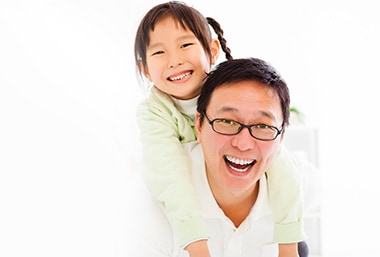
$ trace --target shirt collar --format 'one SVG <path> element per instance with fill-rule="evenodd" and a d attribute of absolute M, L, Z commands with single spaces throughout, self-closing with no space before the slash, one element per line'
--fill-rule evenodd
<path fill-rule="evenodd" d="M 194 120 L 196 111 L 197 103 L 199 97 L 191 98 L 193 99 L 183 100 L 177 99 L 173 97 L 171 97 L 176 107 L 180 112 L 185 114 L 189 116 L 192 120 Z"/>
<path fill-rule="evenodd" d="M 202 207 L 204 218 L 219 218 L 226 217 L 214 198 L 209 185 L 208 182 L 205 169 L 203 153 L 202 148 L 200 144 L 193 143 L 189 152 L 192 165 L 192 173 L 193 183 Z M 243 223 L 250 223 L 264 216 L 272 214 L 269 204 L 268 196 L 266 178 L 264 174 L 259 181 L 259 191 L 257 199 L 250 213 L 246 219 Z"/>

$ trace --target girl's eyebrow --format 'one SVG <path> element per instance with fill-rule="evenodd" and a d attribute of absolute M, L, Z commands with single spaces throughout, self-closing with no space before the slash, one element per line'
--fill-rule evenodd
<path fill-rule="evenodd" d="M 191 33 L 188 34 L 184 35 L 183 35 L 177 38 L 177 41 L 189 40 L 193 40 L 196 39 L 195 35 Z"/>
<path fill-rule="evenodd" d="M 159 46 L 163 44 L 159 42 L 157 43 L 148 45 L 147 48 L 147 50 L 151 50 L 151 49 L 159 47 Z"/>
<path fill-rule="evenodd" d="M 180 41 L 190 40 L 194 40 L 197 38 L 192 34 L 186 34 L 188 35 L 183 35 L 177 38 L 176 37 L 176 41 L 177 41 L 181 42 Z M 160 47 L 160 46 L 165 44 L 162 42 L 156 42 L 158 43 L 153 43 L 155 44 L 148 45 L 147 49 L 151 49 L 156 47 Z"/>

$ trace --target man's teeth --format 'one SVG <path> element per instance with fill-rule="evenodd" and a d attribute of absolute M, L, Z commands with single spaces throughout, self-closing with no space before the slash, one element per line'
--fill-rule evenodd
<path fill-rule="evenodd" d="M 245 160 L 241 159 L 233 158 L 235 157 L 226 156 L 226 159 L 231 162 L 239 165 L 247 165 L 252 164 L 254 160 L 250 160 L 246 159 Z"/>
<path fill-rule="evenodd" d="M 228 162 L 229 167 L 235 171 L 238 172 L 242 173 L 247 171 L 254 163 L 254 160 L 242 159 L 238 159 L 233 157 L 227 156 L 226 155 L 226 159 Z"/>
<path fill-rule="evenodd" d="M 192 72 L 188 72 L 186 73 L 176 77 L 170 77 L 169 79 L 172 81 L 177 81 L 182 79 L 192 74 L 190 73 Z"/>

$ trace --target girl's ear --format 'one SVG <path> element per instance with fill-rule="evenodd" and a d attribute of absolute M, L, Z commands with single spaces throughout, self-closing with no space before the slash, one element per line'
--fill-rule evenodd
<path fill-rule="evenodd" d="M 217 39 L 213 39 L 211 42 L 210 46 L 211 50 L 212 57 L 211 58 L 211 63 L 213 66 L 216 62 L 219 56 L 221 47 L 220 44 L 220 43 Z"/>
<path fill-rule="evenodd" d="M 200 143 L 201 143 L 200 134 L 201 129 L 200 118 L 200 113 L 198 112 L 196 112 L 195 119 L 195 129 L 197 136 L 197 142 Z"/>
<path fill-rule="evenodd" d="M 139 69 L 142 74 L 144 74 L 145 77 L 151 82 L 152 82 L 151 79 L 148 67 L 143 65 L 143 63 L 141 59 L 139 62 Z"/>

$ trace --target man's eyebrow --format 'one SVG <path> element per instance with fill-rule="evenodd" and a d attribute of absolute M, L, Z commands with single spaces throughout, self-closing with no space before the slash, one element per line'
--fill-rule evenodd
<path fill-rule="evenodd" d="M 218 114 L 226 112 L 229 113 L 237 113 L 239 112 L 238 109 L 230 106 L 222 106 L 221 108 L 217 109 L 217 112 Z M 275 118 L 273 114 L 273 113 L 266 111 L 259 110 L 258 113 L 263 116 L 268 118 L 273 119 Z"/>
<path fill-rule="evenodd" d="M 217 113 L 229 112 L 234 113 L 238 112 L 238 110 L 236 108 L 228 106 L 222 106 L 222 107 L 217 109 Z"/>
<path fill-rule="evenodd" d="M 259 111 L 259 113 L 266 117 L 273 119 L 275 118 L 273 114 L 271 112 L 263 111 Z"/>

